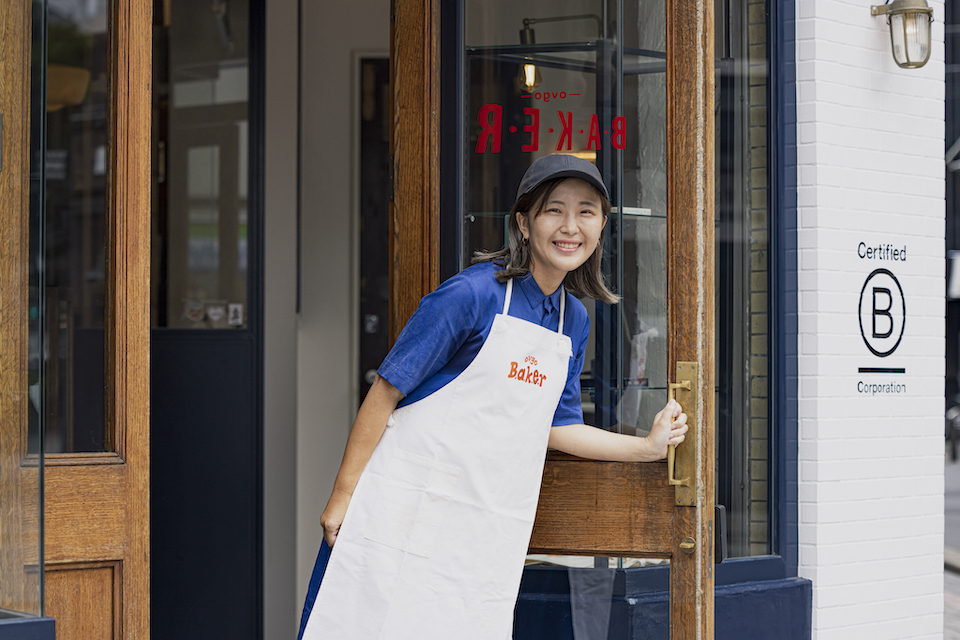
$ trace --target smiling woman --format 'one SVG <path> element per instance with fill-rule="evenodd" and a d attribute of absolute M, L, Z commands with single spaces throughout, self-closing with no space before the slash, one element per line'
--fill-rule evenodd
<path fill-rule="evenodd" d="M 548 188 L 541 199 L 542 205 L 538 211 L 519 211 L 514 214 L 526 244 L 531 248 L 531 272 L 545 293 L 554 291 L 561 284 L 568 274 L 586 262 L 600 245 L 600 237 L 606 222 L 606 215 L 601 202 L 602 195 L 588 183 L 578 178 L 567 178 Z"/>
<path fill-rule="evenodd" d="M 609 205 L 606 187 L 595 164 L 573 156 L 556 155 L 540 158 L 527 169 L 510 216 L 508 247 L 477 256 L 475 265 L 452 277 L 423 299 L 380 368 L 354 422 L 333 491 L 321 518 L 326 546 L 320 552 L 301 624 L 301 637 L 407 637 L 476 640 L 509 636 L 525 557 L 534 521 L 547 447 L 585 458 L 639 462 L 657 461 L 686 436 L 686 417 L 673 400 L 657 415 L 646 439 L 613 433 L 584 425 L 579 383 L 590 328 L 586 309 L 572 294 L 617 299 L 603 284 L 599 263 L 600 241 Z"/>
<path fill-rule="evenodd" d="M 564 274 L 558 281 L 556 271 L 551 277 L 552 284 L 543 291 L 554 291 L 562 282 L 569 291 L 610 304 L 617 302 L 620 298 L 608 289 L 602 274 L 602 234 L 610 208 L 609 193 L 595 165 L 574 155 L 557 154 L 542 157 L 527 170 L 517 192 L 517 198 L 507 218 L 507 247 L 491 252 L 480 250 L 474 253 L 473 262 L 492 261 L 503 266 L 503 278 L 521 276 L 533 271 L 532 266 L 536 252 L 540 250 L 542 262 L 552 253 L 553 257 L 567 256 L 566 249 L 560 253 L 550 239 L 545 240 L 547 246 L 537 249 L 531 246 L 531 212 L 535 221 L 552 205 L 557 210 L 546 217 L 545 221 L 559 216 L 562 210 L 577 211 L 576 230 L 566 227 L 554 239 L 577 240 L 576 235 L 599 223 L 596 235 L 588 242 L 583 242 L 583 252 L 575 251 L 570 260 L 557 265 Z M 571 194 L 567 190 L 580 183 L 586 190 Z M 568 183 L 567 188 L 554 196 L 559 186 Z M 547 282 L 542 282 L 533 274 L 538 283 L 543 287 Z M 544 261 L 543 266 L 549 269 L 549 263 Z M 595 222 L 588 224 L 587 220 L 592 218 Z M 545 271 L 540 278 L 547 278 Z M 526 229 L 521 229 L 521 220 Z M 559 224 L 569 225 L 569 221 Z"/>

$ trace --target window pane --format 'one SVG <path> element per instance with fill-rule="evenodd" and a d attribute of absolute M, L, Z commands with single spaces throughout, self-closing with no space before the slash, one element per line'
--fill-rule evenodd
<path fill-rule="evenodd" d="M 104 328 L 106 313 L 106 243 L 108 194 L 110 74 L 108 26 L 108 3 L 104 0 L 48 0 L 46 12 L 46 67 L 42 64 L 43 43 L 36 43 L 34 55 L 45 75 L 45 123 L 33 134 L 41 136 L 44 156 L 36 156 L 31 172 L 31 282 L 38 283 L 31 291 L 31 305 L 38 310 L 30 341 L 39 348 L 31 390 L 37 415 L 31 417 L 43 425 L 46 453 L 104 451 L 110 447 L 105 418 L 106 389 Z"/>
<path fill-rule="evenodd" d="M 623 302 L 615 307 L 586 301 L 592 330 L 582 380 L 585 422 L 607 429 L 644 435 L 667 397 L 666 246 L 666 160 L 665 7 L 661 1 L 624 2 L 621 15 L 597 2 L 597 18 L 564 3 L 466 3 L 465 58 L 465 210 L 460 224 L 461 267 L 467 265 L 474 251 L 498 249 L 506 240 L 506 218 L 523 172 L 536 157 L 558 151 L 581 154 L 597 164 L 612 192 L 614 209 L 606 229 L 604 269 Z M 767 471 L 769 466 L 768 291 L 767 5 L 764 0 L 717 2 L 717 280 L 717 502 L 727 507 L 730 555 L 745 556 L 770 553 Z M 612 118 L 623 116 L 626 124 L 622 148 L 613 146 Z M 601 141 L 591 142 L 589 132 L 596 114 Z"/>
<path fill-rule="evenodd" d="M 769 415 L 768 298 L 769 266 L 767 107 L 768 94 L 767 13 L 765 0 L 718 3 L 717 28 L 718 99 L 717 118 L 717 322 L 718 369 L 717 374 L 717 449 L 718 453 L 717 502 L 726 506 L 729 527 L 728 550 L 732 557 L 770 553 L 768 488 L 769 448 Z"/>
<path fill-rule="evenodd" d="M 466 7 L 467 147 L 463 150 L 467 173 L 466 210 L 461 228 L 462 266 L 466 266 L 475 250 L 496 250 L 505 244 L 507 216 L 524 170 L 538 157 L 557 152 L 576 154 L 597 164 L 611 193 L 613 209 L 604 232 L 603 268 L 609 283 L 623 298 L 618 306 L 583 299 L 592 323 L 581 381 L 584 422 L 609 430 L 644 436 L 666 399 L 666 183 L 665 6 L 661 0 L 649 0 L 627 5 L 619 16 L 616 3 L 596 3 L 593 15 L 574 2 L 468 3 Z M 531 561 L 581 566 L 609 567 L 609 559 L 531 556 Z M 614 566 L 630 566 L 640 561 L 613 559 Z"/>
<path fill-rule="evenodd" d="M 213 12 L 210 5 L 175 0 L 163 3 L 155 13 L 155 43 L 154 134 L 152 323 L 154 327 L 212 329 L 233 329 L 246 327 L 247 277 L 247 218 L 248 88 L 247 7 L 245 2 L 215 2 Z"/>

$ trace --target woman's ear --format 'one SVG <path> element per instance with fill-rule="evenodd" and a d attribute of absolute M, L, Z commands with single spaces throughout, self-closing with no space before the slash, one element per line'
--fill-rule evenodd
<path fill-rule="evenodd" d="M 528 219 L 526 213 L 527 212 L 517 211 L 515 214 L 517 223 L 522 235 L 525 239 L 529 237 L 530 232 L 529 231 Z"/>

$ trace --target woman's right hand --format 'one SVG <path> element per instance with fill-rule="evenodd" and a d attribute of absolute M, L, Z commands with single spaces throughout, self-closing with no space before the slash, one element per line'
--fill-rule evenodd
<path fill-rule="evenodd" d="M 342 462 L 329 500 L 320 520 L 324 533 L 324 537 L 331 548 L 335 543 L 354 490 L 365 467 L 384 432 L 390 416 L 404 395 L 387 381 L 378 375 L 362 404 L 350 433 Z"/>
<path fill-rule="evenodd" d="M 323 528 L 324 538 L 331 549 L 335 543 L 352 495 L 335 487 L 320 520 L 321 525 Z"/>

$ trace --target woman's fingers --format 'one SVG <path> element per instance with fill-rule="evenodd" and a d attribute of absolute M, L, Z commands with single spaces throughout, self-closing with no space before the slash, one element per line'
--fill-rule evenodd
<path fill-rule="evenodd" d="M 681 443 L 685 440 L 685 435 L 689 429 L 687 422 L 687 415 L 681 412 L 671 426 L 670 438 L 669 441 L 670 445 L 677 445 Z"/>
<path fill-rule="evenodd" d="M 336 541 L 338 535 L 339 529 L 339 525 L 334 529 L 328 529 L 324 526 L 324 538 L 329 546 L 332 548 Z"/>

